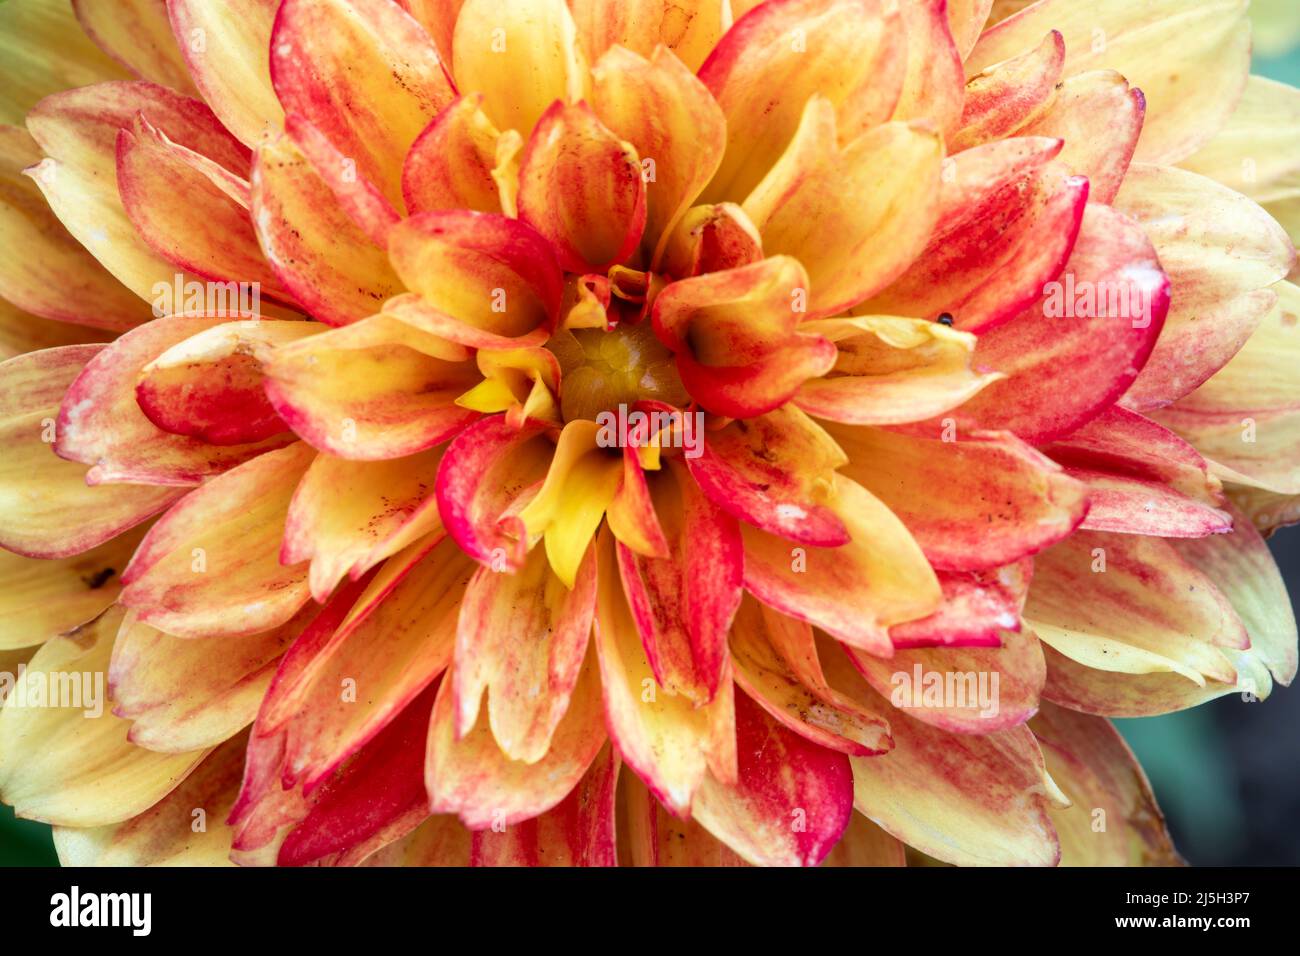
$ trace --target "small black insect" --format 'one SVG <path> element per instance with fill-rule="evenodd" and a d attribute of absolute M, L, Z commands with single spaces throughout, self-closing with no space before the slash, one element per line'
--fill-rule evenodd
<path fill-rule="evenodd" d="M 953 326 L 954 322 L 954 318 L 951 313 L 945 312 L 939 315 L 937 321 L 946 326 Z"/>

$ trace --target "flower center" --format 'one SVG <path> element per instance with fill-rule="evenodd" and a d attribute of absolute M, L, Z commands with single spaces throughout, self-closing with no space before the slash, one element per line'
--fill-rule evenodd
<path fill-rule="evenodd" d="M 649 319 L 634 323 L 622 322 L 612 330 L 576 329 L 563 331 L 552 337 L 546 347 L 555 354 L 560 364 L 562 377 L 561 412 L 565 421 L 596 418 L 601 411 L 617 411 L 619 405 L 631 406 L 640 400 L 653 400 L 680 406 L 689 405 L 690 399 L 678 376 L 672 354 L 655 338 Z"/>

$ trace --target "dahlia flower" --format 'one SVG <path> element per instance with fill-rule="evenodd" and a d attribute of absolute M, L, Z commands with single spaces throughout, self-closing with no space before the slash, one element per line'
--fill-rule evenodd
<path fill-rule="evenodd" d="M 50 822 L 64 863 L 756 865 L 1157 864 L 1179 861 L 1145 776 L 1107 718 L 1165 714 L 1229 693 L 1261 698 L 1296 674 L 1296 621 L 1262 535 L 1300 518 L 1300 294 L 1294 284 L 1300 92 L 1249 75 L 1247 0 L 97 0 L 12 0 L 0 7 L 3 296 L 0 651 L 0 797 L 22 816 Z"/>

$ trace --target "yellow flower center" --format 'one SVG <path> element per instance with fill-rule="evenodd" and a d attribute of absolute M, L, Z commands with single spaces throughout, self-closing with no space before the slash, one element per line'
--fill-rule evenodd
<path fill-rule="evenodd" d="M 631 406 L 639 400 L 654 400 L 681 406 L 689 404 L 690 398 L 678 376 L 671 352 L 659 342 L 646 319 L 635 323 L 622 322 L 610 331 L 598 329 L 576 329 L 559 332 L 546 344 L 560 362 L 562 377 L 561 411 L 565 422 L 577 419 L 594 420 L 601 411 L 616 411 L 619 405 Z"/>

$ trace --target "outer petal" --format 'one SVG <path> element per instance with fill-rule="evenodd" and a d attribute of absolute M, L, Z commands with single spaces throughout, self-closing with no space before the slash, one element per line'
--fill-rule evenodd
<path fill-rule="evenodd" d="M 84 553 L 64 559 L 31 559 L 0 550 L 0 575 L 7 584 L 0 594 L 0 652 L 18 648 L 32 648 L 55 636 L 72 630 L 97 616 L 115 601 L 121 589 L 119 573 L 143 536 L 143 528 L 136 528 Z"/>
<path fill-rule="evenodd" d="M 938 573 L 944 600 L 935 613 L 927 617 L 891 627 L 890 638 L 895 648 L 958 647 L 1000 647 L 1004 642 L 1005 632 L 1019 630 L 1021 613 L 1028 591 L 1032 570 L 1032 559 L 1026 558 L 1012 564 L 986 571 Z"/>
<path fill-rule="evenodd" d="M 269 63 L 271 32 L 279 0 L 231 0 L 217 5 L 201 0 L 166 0 L 172 28 L 195 85 L 225 126 L 249 147 L 255 147 L 266 133 L 278 131 L 283 121 L 283 111 L 272 88 Z M 219 56 L 209 55 L 209 49 L 221 51 Z"/>
<path fill-rule="evenodd" d="M 833 315 L 874 295 L 899 276 L 926 245 L 939 213 L 938 189 L 943 150 L 942 138 L 925 122 L 883 124 L 840 146 L 836 143 L 848 132 L 837 128 L 832 102 L 818 93 L 810 101 L 792 141 L 771 170 L 744 200 L 743 208 L 758 229 L 767 255 L 789 254 L 805 264 L 811 281 L 809 311 L 813 317 Z"/>
<path fill-rule="evenodd" d="M 1112 866 L 1169 866 L 1183 863 L 1174 848 L 1147 778 L 1120 734 L 1107 720 L 1076 713 L 1048 703 L 1030 725 L 1043 751 L 1049 773 L 1074 804 L 1066 809 L 1053 808 L 1052 819 L 1061 841 L 1061 865 Z"/>
<path fill-rule="evenodd" d="M 41 150 L 23 128 L 0 125 L 0 240 L 7 249 L 24 251 L 24 256 L 9 255 L 0 264 L 0 295 L 17 307 L 45 318 L 118 331 L 138 325 L 152 316 L 145 303 L 117 280 L 61 224 L 33 180 L 23 174 L 23 170 L 41 161 Z M 82 329 L 70 330 L 83 336 L 76 341 L 85 341 L 88 334 Z"/>
<path fill-rule="evenodd" d="M 951 29 L 947 0 L 921 0 L 900 6 L 908 46 L 908 65 L 903 87 L 893 117 L 897 120 L 930 119 L 945 136 L 952 133 L 962 116 L 965 81 L 961 57 Z"/>
<path fill-rule="evenodd" d="M 1146 94 L 1149 110 L 1136 157 L 1143 162 L 1177 162 L 1208 141 L 1230 116 L 1242 92 L 1249 66 L 1250 30 L 1242 0 L 1213 0 L 1190 9 L 1180 0 L 1158 0 L 1137 6 L 1120 0 L 1109 0 L 1082 6 L 1066 0 L 1046 0 L 1005 19 L 984 33 L 965 65 L 970 74 L 1032 48 L 1048 30 L 1059 30 L 1065 38 L 1067 75 L 1094 68 L 1113 68 Z"/>
<path fill-rule="evenodd" d="M 297 113 L 322 131 L 340 152 L 354 161 L 359 174 L 376 185 L 394 206 L 401 208 L 401 164 L 412 143 L 431 119 L 454 98 L 454 90 L 431 39 L 414 19 L 389 0 L 286 0 L 279 8 L 271 37 L 271 78 L 277 97 L 287 113 Z"/>
<path fill-rule="evenodd" d="M 146 301 L 156 297 L 158 282 L 171 286 L 177 268 L 154 252 L 138 234 L 125 213 L 116 183 L 116 140 L 119 129 L 130 126 L 140 111 L 172 141 L 206 158 L 230 173 L 241 176 L 247 170 L 248 152 L 224 129 L 206 105 L 153 84 L 142 82 L 114 82 L 71 90 L 47 97 L 29 113 L 26 125 L 48 158 L 30 172 L 55 213 L 71 234 L 126 286 Z"/>
<path fill-rule="evenodd" d="M 1088 484 L 1090 507 L 1082 527 L 1089 530 L 1126 532 L 1171 537 L 1195 537 L 1231 530 L 1231 518 L 1219 508 L 1223 501 L 1218 480 L 1209 476 L 1206 462 L 1192 446 L 1156 423 L 1116 405 L 1069 437 L 1045 447 L 1044 452 L 1063 465 L 1069 475 Z"/>
<path fill-rule="evenodd" d="M 47 320 L 19 309 L 4 299 L 0 299 L 0 360 L 11 358 L 24 353 L 41 349 L 94 342 L 106 342 L 112 338 L 112 334 L 103 330 L 96 330 L 63 322 Z"/>
<path fill-rule="evenodd" d="M 121 613 L 113 608 L 88 625 L 46 643 L 28 664 L 25 679 L 29 695 L 32 687 L 73 688 L 83 706 L 59 707 L 37 705 L 16 686 L 0 710 L 0 797 L 21 816 L 63 826 L 94 827 L 120 822 L 145 811 L 178 785 L 203 758 L 204 752 L 162 755 L 136 746 L 126 739 L 130 724 L 106 712 L 103 683 Z"/>
<path fill-rule="evenodd" d="M 904 843 L 941 860 L 959 865 L 1056 865 L 1061 854 L 1058 839 L 1048 815 L 1050 789 L 1041 752 L 1027 728 L 1020 726 L 986 735 L 951 734 L 892 709 L 889 714 L 896 747 L 882 756 L 850 758 L 854 779 L 854 808 Z M 887 705 L 851 669 L 838 649 L 824 645 L 823 661 L 833 682 L 856 699 L 881 709 Z"/>
<path fill-rule="evenodd" d="M 580 781 L 563 801 L 545 813 L 500 831 L 493 829 L 474 831 L 472 838 L 471 866 L 536 866 L 559 867 L 616 865 L 615 804 L 621 760 L 608 741 Z"/>
<path fill-rule="evenodd" d="M 1222 367 L 1240 348 L 1272 306 L 1272 298 L 1264 290 L 1287 275 L 1297 260 L 1288 236 L 1262 209 L 1243 197 L 1196 174 L 1177 169 L 1136 165 L 1130 170 L 1115 206 L 1141 223 L 1172 283 L 1172 301 L 1166 324 L 1146 367 L 1125 397 L 1124 404 L 1138 410 L 1164 406 L 1188 393 Z"/>
<path fill-rule="evenodd" d="M 925 616 L 935 610 L 940 600 L 939 584 L 915 540 L 896 516 L 878 499 L 860 485 L 838 474 L 832 506 L 850 534 L 850 542 L 837 548 L 791 547 L 788 541 L 747 526 L 742 528 L 745 545 L 745 585 L 760 601 L 791 616 L 821 627 L 841 640 L 886 657 L 893 653 L 886 629 L 891 625 Z"/>
<path fill-rule="evenodd" d="M 1282 494 L 1300 493 L 1300 409 L 1294 385 L 1295 360 L 1300 353 L 1296 322 L 1300 312 L 1300 289 L 1286 281 L 1275 286 L 1278 302 L 1238 354 L 1198 389 L 1168 408 L 1150 413 L 1155 420 L 1175 430 L 1211 460 L 1213 471 L 1221 477 L 1246 485 Z"/>
<path fill-rule="evenodd" d="M 741 200 L 749 194 L 778 159 L 798 127 L 807 102 L 814 93 L 824 97 L 833 108 L 834 122 L 844 140 L 852 140 L 891 116 L 902 90 L 907 58 L 906 37 L 897 8 L 877 0 L 838 0 L 829 4 L 815 0 L 783 0 L 752 11 L 728 31 L 698 72 L 726 114 L 727 148 L 722 165 L 704 195 L 704 201 Z M 833 142 L 822 145 L 833 150 Z"/>
<path fill-rule="evenodd" d="M 958 132 L 947 140 L 949 151 L 955 153 L 1009 136 L 1040 114 L 1050 103 L 1061 76 L 1065 55 L 1064 41 L 1060 33 L 1053 30 L 1032 50 L 988 68 L 971 78 L 966 86 L 963 111 Z"/>
<path fill-rule="evenodd" d="M 822 865 L 829 867 L 899 867 L 906 866 L 905 848 L 903 844 L 861 814 L 854 812 L 851 817 L 849 825 L 841 839 L 823 861 Z"/>
<path fill-rule="evenodd" d="M 725 149 L 725 117 L 709 92 L 666 47 L 656 46 L 648 61 L 618 45 L 604 54 L 593 69 L 593 107 L 604 124 L 617 136 L 631 144 L 640 160 L 646 195 L 645 245 L 654 267 L 674 225 L 684 215 L 714 173 Z M 670 7 L 658 0 L 649 0 L 631 15 L 656 7 L 668 22 Z M 707 18 L 715 4 L 708 0 L 686 29 Z M 593 3 L 589 6 L 612 12 L 621 9 L 615 4 Z"/>
<path fill-rule="evenodd" d="M 55 826 L 53 836 L 60 863 L 65 867 L 198 866 L 228 866 L 232 831 L 225 821 L 238 789 L 244 761 L 246 736 L 240 735 L 209 753 L 175 789 L 140 814 L 116 824 L 91 828 Z"/>
<path fill-rule="evenodd" d="M 133 722 L 127 739 L 150 750 L 166 753 L 182 753 L 218 745 L 251 724 L 274 673 L 278 659 L 314 617 L 317 609 L 310 604 L 282 626 L 259 634 L 203 640 L 175 637 L 138 622 L 136 612 L 128 612 L 118 633 L 108 673 L 109 688 L 116 715 Z"/>
<path fill-rule="evenodd" d="M 274 436 L 255 443 L 221 446 L 211 445 L 192 437 L 167 433 L 150 421 L 138 404 L 136 388 L 142 369 L 171 348 L 204 331 L 225 323 L 223 317 L 157 319 L 119 338 L 91 360 L 65 393 L 59 411 L 55 449 L 60 456 L 92 466 L 86 477 L 91 483 L 132 482 L 179 486 L 191 485 L 269 450 L 287 445 L 293 436 Z"/>
<path fill-rule="evenodd" d="M 1087 511 L 1086 487 L 1062 473 L 1061 468 L 1008 433 L 986 433 L 951 442 L 922 438 L 887 430 L 832 425 L 827 427 L 850 459 L 843 473 L 873 492 L 908 528 L 935 567 L 953 570 L 981 570 L 1008 564 L 1064 538 L 1076 528 Z"/>
<path fill-rule="evenodd" d="M 362 460 L 390 459 L 413 454 L 445 442 L 477 417 L 477 413 L 457 406 L 454 400 L 481 377 L 471 362 L 446 358 L 449 351 L 455 356 L 457 349 L 383 313 L 348 326 L 300 340 L 271 352 L 265 361 L 266 393 L 274 408 L 296 433 L 321 450 L 339 457 Z"/>
<path fill-rule="evenodd" d="M 181 494 L 177 489 L 146 486 L 88 486 L 85 465 L 56 457 L 52 444 L 57 434 L 56 416 L 59 402 L 68 385 L 80 374 L 85 364 L 103 350 L 103 345 L 69 346 L 30 353 L 0 363 L 0 442 L 7 449 L 0 470 L 0 547 L 35 558 L 64 558 L 92 549 L 152 516 Z"/>
<path fill-rule="evenodd" d="M 853 809 L 853 778 L 846 755 L 820 747 L 786 728 L 742 693 L 736 700 L 737 722 L 738 778 L 735 784 L 721 784 L 707 777 L 692 805 L 693 817 L 748 862 L 758 865 L 781 866 L 818 865 L 843 835 Z"/>
<path fill-rule="evenodd" d="M 1010 430 L 1029 442 L 1046 442 L 1081 427 L 1108 407 L 1130 386 L 1153 348 L 1169 305 L 1169 280 L 1161 270 L 1154 249 L 1138 224 L 1106 206 L 1087 207 L 1079 238 L 1061 281 L 1047 285 L 1039 303 L 1007 324 L 980 337 L 975 359 L 1009 375 L 985 389 L 962 408 L 962 415 L 972 415 L 984 427 Z"/>
<path fill-rule="evenodd" d="M 621 756 L 661 801 L 679 816 L 685 816 L 707 774 L 734 781 L 736 752 L 733 686 L 729 680 L 722 681 L 718 692 L 708 704 L 697 707 L 684 696 L 672 695 L 656 683 L 616 571 L 612 537 L 606 534 L 597 542 L 599 564 L 596 638 L 606 725 Z"/>
<path fill-rule="evenodd" d="M 1037 637 L 1029 632 L 1002 631 L 1002 647 L 927 648 L 912 650 L 899 649 L 888 662 L 853 648 L 846 649 L 853 662 L 875 691 L 914 719 L 956 734 L 991 734 L 1023 724 L 1037 711 L 1046 676 L 1046 663 Z M 944 690 L 933 702 L 927 692 L 934 685 Z"/>
<path fill-rule="evenodd" d="M 72 5 L 82 29 L 98 46 L 133 72 L 146 79 L 185 93 L 194 92 L 186 66 L 170 27 L 165 0 L 73 0 Z"/>
<path fill-rule="evenodd" d="M 461 90 L 484 93 L 485 111 L 499 130 L 515 129 L 526 140 L 543 113 L 557 100 L 575 102 L 585 97 L 588 84 L 587 66 L 572 15 L 563 0 L 466 0 L 456 21 L 453 44 L 456 81 Z"/>
<path fill-rule="evenodd" d="M 1129 675 L 1171 671 L 1203 687 L 1206 678 L 1234 682 L 1235 670 L 1220 648 L 1243 649 L 1249 646 L 1247 631 L 1228 600 L 1210 578 L 1180 556 L 1174 545 L 1161 539 L 1142 536 L 1081 532 L 1036 557 L 1034 578 L 1024 615 L 1040 638 L 1062 654 L 1090 667 Z"/>
<path fill-rule="evenodd" d="M 561 266 L 572 273 L 605 272 L 612 266 L 626 261 L 639 244 L 646 218 L 646 187 L 636 150 L 616 137 L 584 102 L 568 105 L 560 102 L 552 105 L 539 119 L 521 160 L 518 201 L 519 219 L 536 230 L 554 245 Z"/>
<path fill-rule="evenodd" d="M 201 486 L 176 505 L 150 530 L 123 574 L 122 604 L 139 610 L 139 620 L 178 636 L 195 637 L 256 633 L 286 623 L 309 598 L 305 566 L 284 567 L 278 562 L 282 525 L 292 492 L 314 455 L 309 446 L 297 443 L 287 448 L 269 452 Z"/>
<path fill-rule="evenodd" d="M 619 780 L 617 819 L 619 827 L 620 864 L 638 867 L 741 867 L 749 865 L 726 845 L 714 837 L 694 819 L 682 820 L 672 815 L 647 789 L 634 774 L 624 773 Z"/>

